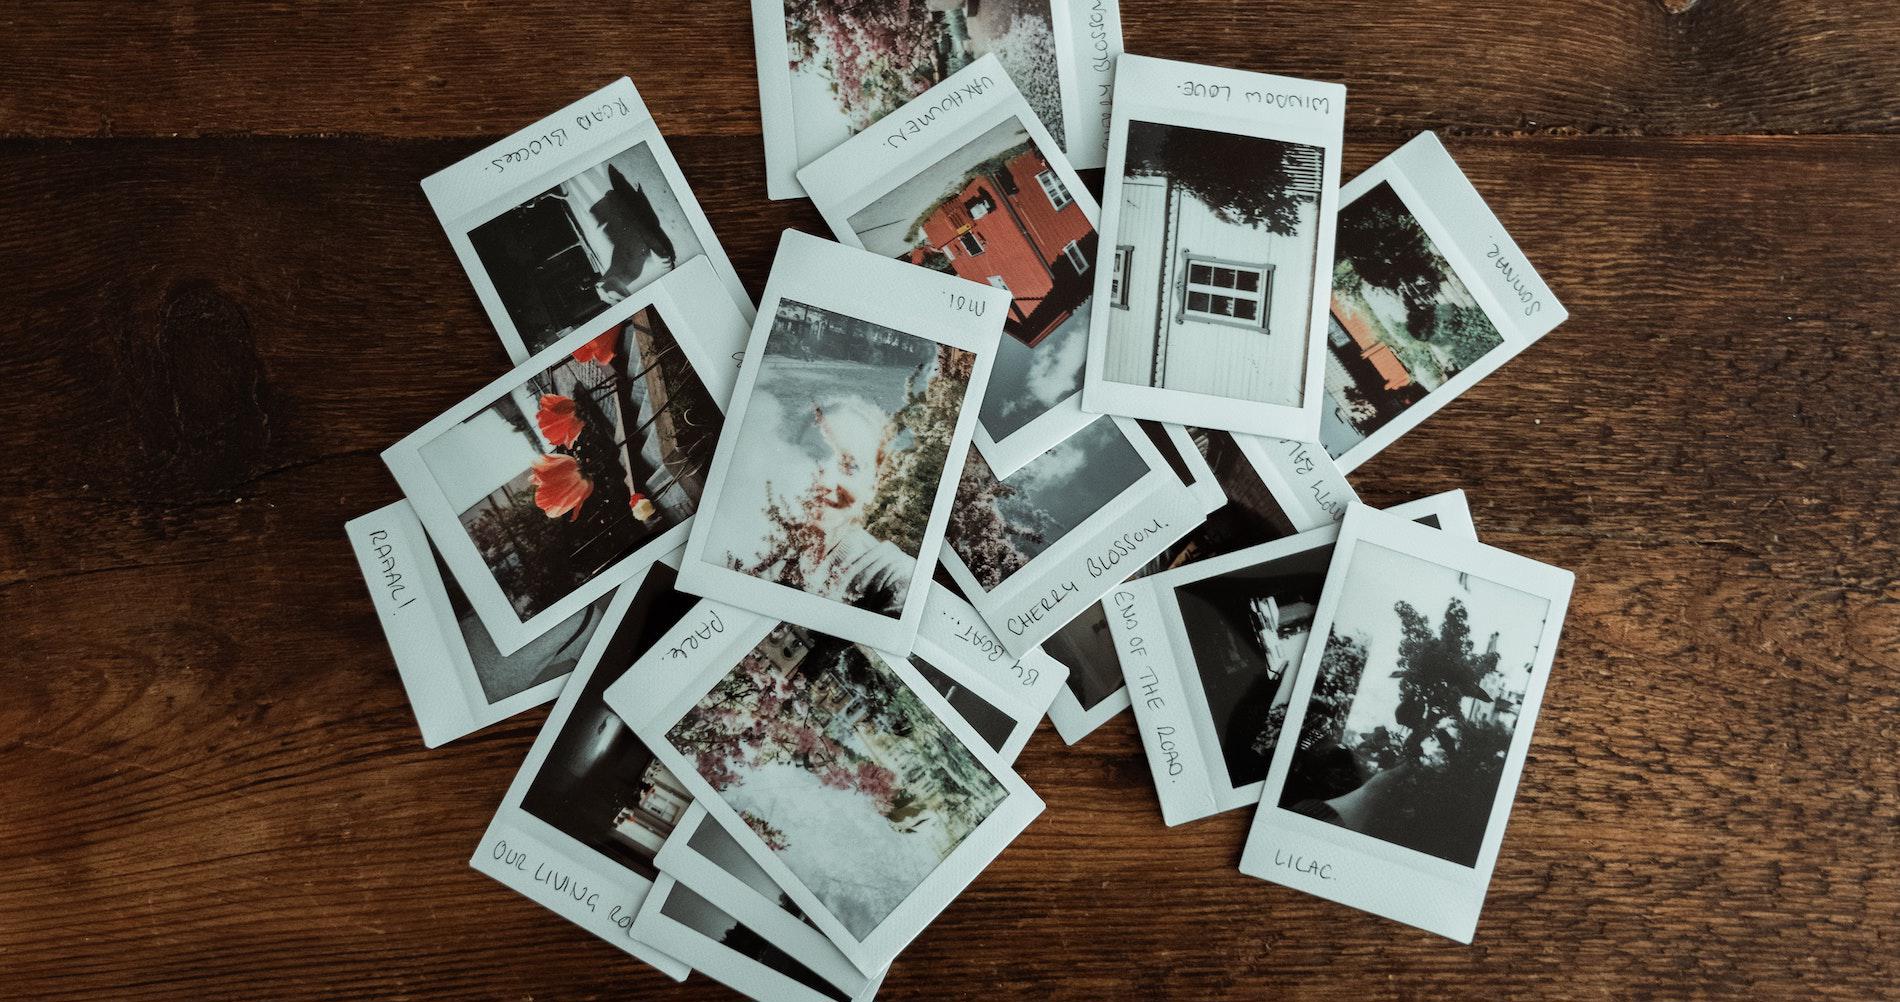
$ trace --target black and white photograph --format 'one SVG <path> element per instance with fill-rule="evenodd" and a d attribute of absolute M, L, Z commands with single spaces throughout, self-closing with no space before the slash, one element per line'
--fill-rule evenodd
<path fill-rule="evenodd" d="M 869 186 L 871 194 L 890 182 L 896 185 L 848 214 L 829 203 L 834 187 L 850 186 L 857 172 L 907 151 L 891 151 L 871 135 L 840 147 L 805 171 L 812 197 L 845 239 L 873 252 L 1006 290 L 1012 297 L 995 366 L 979 415 L 979 446 L 993 466 L 1008 473 L 1087 422 L 1078 405 L 1086 359 L 1097 245 L 1095 203 L 1058 151 L 1045 149 L 1046 132 L 1024 118 L 1028 111 L 1004 78 L 975 102 L 995 102 L 1008 117 L 981 129 L 995 114 L 982 115 L 952 141 L 929 148 L 935 158 L 909 159 Z M 996 79 L 993 64 L 985 61 L 946 82 L 948 88 L 979 72 Z M 976 116 L 982 105 L 958 111 Z"/>
<path fill-rule="evenodd" d="M 955 680 L 914 652 L 908 660 L 922 678 L 934 688 L 960 717 L 964 719 L 994 751 L 1002 752 L 1017 726 L 1017 721 L 967 684 Z"/>
<path fill-rule="evenodd" d="M 738 314 L 717 299 L 728 333 L 707 343 L 693 343 L 696 332 L 678 330 L 683 310 L 656 285 L 660 298 L 608 322 L 604 331 L 580 331 L 387 451 L 384 457 L 503 653 L 512 653 L 602 596 L 635 558 L 650 559 L 678 545 L 699 504 L 723 419 L 721 403 L 702 377 L 710 348 L 728 342 Z M 694 322 L 719 324 L 719 312 L 701 303 Z"/>
<path fill-rule="evenodd" d="M 751 303 L 633 83 L 625 77 L 426 179 L 422 186 L 512 359 L 519 363 L 563 338 L 684 263 L 704 257 L 735 306 L 750 320 Z"/>
<path fill-rule="evenodd" d="M 614 916 L 632 917 L 657 873 L 655 855 L 691 806 L 691 796 L 604 701 L 604 692 L 641 654 L 697 603 L 674 589 L 675 571 L 668 563 L 658 563 L 616 593 L 603 623 L 555 704 L 470 861 L 475 868 L 621 948 L 679 978 L 687 971 L 674 957 L 630 938 Z M 584 888 L 599 893 L 593 908 Z"/>
<path fill-rule="evenodd" d="M 1467 942 L 1475 926 L 1569 598 L 1571 573 L 1355 504 L 1346 516 L 1295 686 L 1241 869 Z M 1270 864 L 1272 853 L 1326 854 L 1335 865 L 1353 858 L 1352 875 L 1333 880 Z"/>
<path fill-rule="evenodd" d="M 1284 675 L 1296 666 L 1304 648 L 1331 555 L 1331 545 L 1319 545 L 1244 568 L 1178 586 L 1172 591 L 1221 755 L 1228 784 L 1236 787 L 1259 783 L 1266 777 L 1269 748 L 1260 740 L 1266 728 L 1274 693 Z"/>
<path fill-rule="evenodd" d="M 518 808 L 623 868 L 649 880 L 655 877 L 654 857 L 692 799 L 604 701 L 602 694 L 655 639 L 693 607 L 695 599 L 674 589 L 675 571 L 665 564 L 656 564 L 640 582 L 624 616 L 617 622 L 597 664 L 578 688 L 538 767 L 517 802 Z"/>
<path fill-rule="evenodd" d="M 1100 601 L 1092 603 L 1041 642 L 1046 654 L 1069 670 L 1064 686 L 1048 710 L 1049 717 L 1066 744 L 1074 744 L 1130 705 L 1105 606 Z"/>
<path fill-rule="evenodd" d="M 1263 477 L 1250 452 L 1232 433 L 1212 429 L 1190 428 L 1185 430 L 1194 448 L 1206 462 L 1225 499 L 1220 506 L 1208 514 L 1206 521 L 1165 551 L 1151 565 L 1151 572 L 1173 569 L 1247 547 L 1292 535 L 1299 531 L 1287 513 L 1284 502 Z"/>
<path fill-rule="evenodd" d="M 640 142 L 586 168 L 471 229 L 467 235 L 529 353 L 542 350 L 683 262 L 703 254 L 703 247 L 648 142 Z"/>
<path fill-rule="evenodd" d="M 1259 802 L 1284 717 L 1289 683 L 1301 663 L 1328 574 L 1338 530 L 1330 525 L 1124 584 L 1114 595 L 1110 621 L 1125 679 L 1142 697 L 1133 704 L 1166 824 L 1175 825 Z M 1454 491 L 1398 505 L 1391 512 L 1469 538 L 1472 528 L 1463 492 Z"/>
<path fill-rule="evenodd" d="M 1344 90 L 1332 85 L 1127 56 L 1119 63 L 1111 149 L 1085 406 L 1097 410 L 1252 433 L 1314 438 L 1316 419 L 1316 298 L 1324 294 L 1322 262 L 1330 261 Z M 1287 106 L 1244 103 L 1215 112 L 1182 96 L 1183 77 L 1233 77 L 1232 92 L 1251 87 L 1298 91 L 1301 97 Z"/>
<path fill-rule="evenodd" d="M 971 450 L 964 465 L 945 541 L 983 591 L 992 591 L 1150 473 L 1151 463 L 1138 451 L 1122 423 L 1104 415 L 1009 476 L 998 481 L 979 452 Z"/>
<path fill-rule="evenodd" d="M 706 899 L 687 884 L 668 874 L 660 877 L 630 931 L 683 959 L 699 972 L 753 998 L 783 999 L 789 1002 L 849 1002 L 855 995 L 825 978 L 766 937 Z M 869 997 L 869 982 L 839 955 L 833 973 Z"/>
<path fill-rule="evenodd" d="M 1475 865 L 1536 659 L 1550 600 L 1370 542 L 1360 542 L 1341 587 L 1352 603 L 1343 603 L 1330 628 L 1299 730 L 1292 764 L 1277 799 L 1282 808 L 1468 867 Z"/>
<path fill-rule="evenodd" d="M 1504 254 L 1495 238 L 1503 230 L 1436 137 L 1426 132 L 1359 177 L 1341 195 L 1326 340 L 1325 394 L 1319 441 L 1343 470 L 1350 471 L 1476 381 L 1561 322 L 1567 314 L 1557 302 L 1541 293 L 1541 281 L 1527 264 L 1512 269 L 1517 284 L 1488 290 L 1484 282 L 1498 283 L 1499 268 L 1477 266 Z M 1418 192 L 1427 185 L 1441 202 L 1435 215 Z"/>
<path fill-rule="evenodd" d="M 733 394 L 731 420 L 719 441 L 704 513 L 690 536 L 682 580 L 687 590 L 884 649 L 908 650 L 922 615 L 921 595 L 950 517 L 950 505 L 1000 331 L 1006 293 L 827 241 L 786 230 Z M 830 280 L 845 268 L 858 277 L 845 287 Z"/>
<path fill-rule="evenodd" d="M 575 667 L 604 614 L 609 599 L 604 596 L 513 653 L 503 655 L 436 552 L 408 502 L 397 502 L 345 525 L 366 581 L 377 604 L 384 632 L 427 747 L 434 747 L 476 731 L 554 697 L 567 674 Z"/>

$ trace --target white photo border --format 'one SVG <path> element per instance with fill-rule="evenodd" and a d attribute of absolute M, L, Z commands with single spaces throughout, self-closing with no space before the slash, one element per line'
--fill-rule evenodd
<path fill-rule="evenodd" d="M 631 933 L 687 963 L 691 968 L 751 998 L 790 1002 L 835 1002 L 835 997 L 816 990 L 689 927 L 663 912 L 666 903 L 677 889 L 687 889 L 757 935 L 760 930 L 668 872 L 662 871 L 646 898 L 632 926 Z M 840 955 L 822 971 L 799 957 L 771 936 L 762 937 L 853 1002 L 873 998 L 883 976 L 867 977 L 857 971 Z"/>
<path fill-rule="evenodd" d="M 1240 863 L 1240 871 L 1469 944 L 1473 938 L 1532 736 L 1574 585 L 1573 573 L 1356 504 L 1346 514 L 1328 573 L 1329 582 L 1343 582 L 1361 542 L 1384 547 L 1547 600 L 1549 607 L 1476 864 L 1468 868 L 1421 852 L 1279 808 L 1277 798 L 1287 779 L 1297 742 L 1284 740 L 1277 747 Z M 1300 733 L 1326 642 L 1308 644 L 1289 703 L 1284 733 Z M 1327 637 L 1345 596 L 1343 587 L 1329 587 L 1322 596 L 1312 629 L 1314 637 Z"/>

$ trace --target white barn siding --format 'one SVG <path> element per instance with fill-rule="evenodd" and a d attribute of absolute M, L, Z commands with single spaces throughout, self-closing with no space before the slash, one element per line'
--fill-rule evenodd
<path fill-rule="evenodd" d="M 1112 246 L 1102 249 L 1101 256 L 1112 263 L 1114 247 L 1132 246 L 1131 262 L 1124 279 L 1128 292 L 1128 308 L 1110 308 L 1104 374 L 1111 381 L 1148 385 L 1154 360 L 1154 337 L 1157 321 L 1157 292 L 1164 251 L 1165 182 L 1159 179 L 1127 178 L 1121 187 L 1123 202 Z"/>
<path fill-rule="evenodd" d="M 1125 179 L 1116 245 L 1133 245 L 1128 310 L 1112 310 L 1104 375 L 1115 381 L 1143 384 L 1285 406 L 1301 406 L 1317 232 L 1315 205 L 1303 205 L 1295 235 L 1283 236 L 1223 220 L 1199 201 L 1155 179 Z M 1184 316 L 1183 290 L 1189 256 L 1270 267 L 1270 297 L 1264 330 L 1197 320 Z M 1153 373 L 1156 329 L 1160 329 L 1163 347 L 1159 372 Z"/>

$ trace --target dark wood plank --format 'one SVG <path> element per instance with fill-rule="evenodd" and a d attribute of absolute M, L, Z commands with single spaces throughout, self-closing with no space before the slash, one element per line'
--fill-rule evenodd
<path fill-rule="evenodd" d="M 116 5 L 108 13 L 72 0 L 14 0 L 0 19 L 0 135 L 54 136 L 354 133 L 414 138 L 500 135 L 522 127 L 622 73 L 631 73 L 669 134 L 757 135 L 757 93 L 749 15 L 745 4 L 640 4 L 541 0 L 489 5 L 440 0 L 225 5 L 213 11 L 185 0 Z M 1884 0 L 1710 2 L 1602 0 L 1557 4 L 1292 0 L 1272 5 L 1127 3 L 1125 13 L 1127 51 L 1346 82 L 1352 125 L 1465 131 L 1683 134 L 1893 132 L 1900 126 L 1900 28 Z"/>
<path fill-rule="evenodd" d="M 1900 767 L 1892 742 L 1900 697 L 1894 333 L 1900 314 L 1886 278 L 1900 268 L 1900 138 L 1456 138 L 1449 144 L 1574 312 L 1572 321 L 1355 477 L 1374 503 L 1464 486 L 1485 539 L 1577 570 L 1578 594 L 1477 945 L 1468 949 L 1237 874 L 1245 811 L 1174 831 L 1161 827 L 1138 741 L 1125 717 L 1076 749 L 1039 734 L 1022 765 L 1050 809 L 895 965 L 883 997 L 1321 997 L 1737 995 L 1867 998 L 1892 992 L 1900 901 Z M 505 363 L 414 182 L 474 147 L 473 140 L 216 139 L 0 142 L 0 330 L 12 391 L 0 397 L 1 485 L 16 516 L 0 524 L 0 622 L 8 623 L 0 718 L 0 997 L 188 999 L 219 997 L 706 997 L 706 981 L 675 987 L 464 865 L 541 717 L 538 711 L 436 752 L 422 750 L 340 530 L 345 519 L 396 497 L 376 452 L 501 370 Z M 742 274 L 757 290 L 779 227 L 819 228 L 809 205 L 761 200 L 753 137 L 681 138 L 675 148 Z M 1355 170 L 1406 137 L 1400 130 L 1349 136 Z"/>

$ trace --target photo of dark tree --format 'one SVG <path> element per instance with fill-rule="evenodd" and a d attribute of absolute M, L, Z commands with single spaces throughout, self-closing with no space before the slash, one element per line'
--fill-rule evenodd
<path fill-rule="evenodd" d="M 1163 177 L 1230 222 L 1289 237 L 1299 231 L 1302 206 L 1316 202 L 1319 193 L 1310 181 L 1311 146 L 1177 125 L 1131 120 L 1128 127 L 1124 177 Z"/>
<path fill-rule="evenodd" d="M 1342 596 L 1298 733 L 1297 749 L 1277 803 L 1285 809 L 1468 867 L 1475 864 L 1487 831 L 1550 604 L 1546 599 L 1361 540 L 1344 575 Z"/>
<path fill-rule="evenodd" d="M 1382 181 L 1340 209 L 1328 329 L 1327 406 L 1323 409 L 1322 444 L 1337 458 L 1502 343 L 1502 336 L 1392 185 Z"/>

